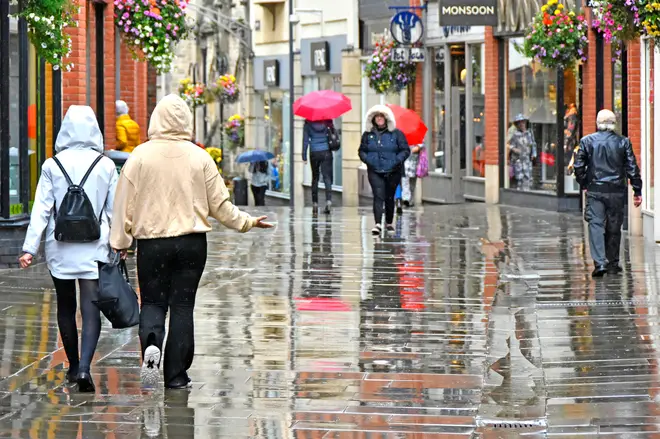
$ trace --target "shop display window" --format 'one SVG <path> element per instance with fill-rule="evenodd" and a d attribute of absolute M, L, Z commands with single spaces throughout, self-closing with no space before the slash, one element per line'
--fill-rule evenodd
<path fill-rule="evenodd" d="M 643 206 L 645 210 L 654 211 L 654 134 L 655 130 L 654 125 L 654 96 L 653 85 L 654 71 L 655 43 L 651 40 L 645 40 L 643 54 L 643 70 L 642 91 L 645 104 L 642 109 L 644 113 L 643 137 L 642 154 L 640 166 L 642 170 L 643 188 Z"/>
<path fill-rule="evenodd" d="M 472 124 L 467 146 L 470 150 L 471 164 L 468 168 L 468 176 L 485 178 L 485 151 L 483 142 L 485 133 L 485 85 L 484 80 L 485 66 L 483 62 L 485 46 L 484 44 L 474 44 L 470 46 L 470 51 L 472 74 L 472 108 L 471 121 L 467 122 Z"/>
<path fill-rule="evenodd" d="M 289 180 L 290 174 L 289 169 L 290 157 L 289 150 L 290 146 L 289 125 L 289 113 L 288 109 L 289 101 L 289 95 L 280 90 L 269 90 L 263 96 L 263 121 L 261 128 L 257 130 L 262 132 L 257 134 L 257 139 L 262 141 L 265 146 L 265 150 L 273 153 L 275 157 L 271 162 L 270 170 L 271 176 L 271 184 L 269 189 L 274 192 L 288 194 L 290 189 Z"/>
<path fill-rule="evenodd" d="M 557 193 L 558 172 L 561 172 L 566 193 L 577 193 L 579 190 L 572 175 L 572 160 L 575 148 L 580 137 L 578 86 L 578 71 L 573 69 L 566 70 L 563 75 L 564 91 L 563 97 L 564 105 L 561 109 L 557 108 L 557 72 L 553 69 L 547 69 L 532 59 L 524 57 L 517 48 L 523 45 L 523 38 L 508 39 L 507 56 L 506 100 L 505 163 L 506 163 L 504 187 L 518 190 L 551 193 Z M 557 111 L 563 113 L 564 137 L 563 145 L 558 145 L 557 132 Z M 564 164 L 561 169 L 557 159 L 560 146 L 564 152 Z"/>
<path fill-rule="evenodd" d="M 433 123 L 433 134 L 432 138 L 433 146 L 433 163 L 436 172 L 443 173 L 448 173 L 450 151 L 445 139 L 446 122 L 445 85 L 445 47 L 435 48 L 434 57 L 435 62 L 433 72 L 434 100 Z"/>

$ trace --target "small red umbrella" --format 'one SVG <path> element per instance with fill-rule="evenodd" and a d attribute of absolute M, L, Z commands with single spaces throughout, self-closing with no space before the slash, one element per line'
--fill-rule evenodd
<path fill-rule="evenodd" d="M 304 96 L 296 100 L 294 104 L 294 114 L 305 119 L 312 121 L 331 120 L 341 116 L 352 109 L 352 105 L 350 99 L 341 93 L 330 90 L 322 90 L 308 93 Z"/>
<path fill-rule="evenodd" d="M 423 143 L 428 129 L 420 117 L 414 111 L 392 104 L 386 105 L 391 109 L 395 117 L 396 127 L 403 132 L 410 146 L 411 145 L 418 145 Z"/>

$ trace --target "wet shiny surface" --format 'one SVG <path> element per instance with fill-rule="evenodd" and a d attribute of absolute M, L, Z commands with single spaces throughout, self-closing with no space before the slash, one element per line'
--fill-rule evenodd
<path fill-rule="evenodd" d="M 626 242 L 624 274 L 595 281 L 590 278 L 590 261 L 581 218 L 547 212 L 476 205 L 435 207 L 405 214 L 399 223 L 397 236 L 382 241 L 372 238 L 369 211 L 338 208 L 331 217 L 313 218 L 310 211 L 271 210 L 269 214 L 277 223 L 276 230 L 242 235 L 221 230 L 210 235 L 210 257 L 196 309 L 196 357 L 191 373 L 194 387 L 188 391 L 142 391 L 139 382 L 139 349 L 135 329 L 117 331 L 105 325 L 92 371 L 98 388 L 96 395 L 83 395 L 64 383 L 65 357 L 57 336 L 54 295 L 44 267 L 0 273 L 0 438 L 331 438 L 560 437 L 654 437 L 660 435 L 660 376 L 658 372 L 658 302 L 657 247 L 637 241 Z"/>

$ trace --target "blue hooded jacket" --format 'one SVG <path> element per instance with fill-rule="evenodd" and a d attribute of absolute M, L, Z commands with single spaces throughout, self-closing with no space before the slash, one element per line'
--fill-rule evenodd
<path fill-rule="evenodd" d="M 367 125 L 367 130 L 363 133 L 360 147 L 359 148 L 359 156 L 362 162 L 366 164 L 369 169 L 377 173 L 386 174 L 401 168 L 411 152 L 407 141 L 402 131 L 396 128 L 396 123 L 395 118 L 392 112 L 387 106 L 381 105 L 376 105 L 369 110 L 366 115 Z M 386 127 L 380 130 L 374 126 L 374 119 L 377 114 L 382 114 L 386 120 Z"/>
<path fill-rule="evenodd" d="M 303 132 L 303 161 L 307 161 L 308 149 L 312 152 L 318 152 L 329 151 L 328 132 L 328 127 L 333 127 L 333 122 L 329 120 L 315 122 L 305 121 Z"/>

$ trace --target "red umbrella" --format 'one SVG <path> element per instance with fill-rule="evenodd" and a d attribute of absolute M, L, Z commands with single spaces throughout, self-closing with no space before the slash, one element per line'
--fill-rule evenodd
<path fill-rule="evenodd" d="M 420 117 L 414 111 L 392 104 L 386 105 L 391 109 L 395 117 L 396 127 L 403 132 L 410 146 L 411 145 L 418 145 L 423 143 L 428 129 Z"/>
<path fill-rule="evenodd" d="M 350 99 L 341 93 L 330 90 L 322 90 L 309 93 L 295 101 L 294 106 L 294 114 L 311 121 L 331 120 L 341 116 L 352 109 L 352 105 Z"/>

